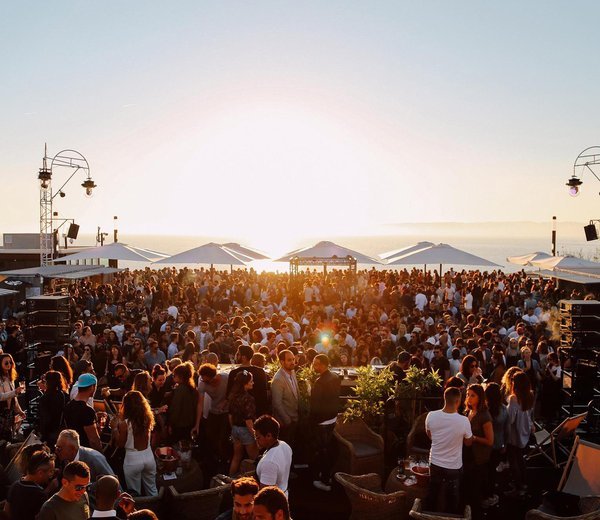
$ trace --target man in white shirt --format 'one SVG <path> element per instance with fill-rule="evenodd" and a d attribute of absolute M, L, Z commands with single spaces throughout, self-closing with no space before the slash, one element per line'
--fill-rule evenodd
<path fill-rule="evenodd" d="M 268 415 L 263 415 L 254 421 L 255 436 L 259 449 L 264 450 L 261 458 L 256 468 L 256 472 L 257 478 L 261 487 L 268 486 L 276 486 L 288 496 L 288 482 L 292 459 L 292 448 L 284 441 L 279 439 L 279 435 L 280 425 L 274 418 Z"/>
<path fill-rule="evenodd" d="M 432 442 L 430 453 L 430 479 L 428 493 L 426 500 L 426 509 L 430 511 L 459 514 L 460 491 L 459 487 L 462 469 L 462 445 L 470 446 L 472 442 L 472 432 L 468 418 L 459 414 L 458 410 L 462 397 L 459 389 L 451 387 L 444 391 L 444 407 L 440 410 L 429 412 L 425 423 L 427 434 Z"/>
<path fill-rule="evenodd" d="M 423 311 L 428 302 L 427 300 L 427 296 L 422 292 L 422 288 L 419 288 L 417 293 L 415 297 L 415 304 L 416 308 L 420 311 Z"/>

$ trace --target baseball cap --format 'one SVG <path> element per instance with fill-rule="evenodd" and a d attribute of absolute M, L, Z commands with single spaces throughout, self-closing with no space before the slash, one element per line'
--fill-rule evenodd
<path fill-rule="evenodd" d="M 94 385 L 97 385 L 97 379 L 93 374 L 87 373 L 83 373 L 85 374 L 80 375 L 77 382 L 78 388 L 88 388 Z"/>

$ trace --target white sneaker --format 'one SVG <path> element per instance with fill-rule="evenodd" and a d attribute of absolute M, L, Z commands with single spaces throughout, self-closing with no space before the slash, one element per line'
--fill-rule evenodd
<path fill-rule="evenodd" d="M 313 486 L 318 489 L 324 491 L 330 492 L 332 489 L 331 485 L 328 485 L 319 480 L 315 480 L 314 482 L 313 480 Z"/>

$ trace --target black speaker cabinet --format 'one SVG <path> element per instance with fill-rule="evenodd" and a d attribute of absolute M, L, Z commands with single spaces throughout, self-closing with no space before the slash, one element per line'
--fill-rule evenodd
<path fill-rule="evenodd" d="M 76 239 L 78 235 L 79 227 L 79 225 L 73 223 L 71 224 L 70 224 L 68 229 L 67 236 L 70 239 Z"/>
<path fill-rule="evenodd" d="M 42 311 L 60 311 L 69 310 L 69 296 L 39 296 L 27 298 L 26 302 L 27 312 Z"/>
<path fill-rule="evenodd" d="M 594 224 L 591 224 L 584 226 L 584 230 L 586 239 L 588 241 L 598 240 L 598 235 L 596 227 Z"/>
<path fill-rule="evenodd" d="M 576 316 L 561 317 L 560 328 L 574 331 L 600 331 L 600 316 L 590 315 L 574 315 Z"/>
<path fill-rule="evenodd" d="M 573 316 L 578 315 L 586 315 L 590 316 L 593 315 L 600 316 L 600 302 L 595 300 L 561 300 L 559 303 L 559 308 L 561 315 L 569 315 Z"/>

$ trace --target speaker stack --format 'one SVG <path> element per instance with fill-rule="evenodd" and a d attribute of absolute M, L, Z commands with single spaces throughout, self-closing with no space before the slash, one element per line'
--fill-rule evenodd
<path fill-rule="evenodd" d="M 587 407 L 587 403 L 600 397 L 599 377 L 600 341 L 600 302 L 593 300 L 563 300 L 559 302 L 561 350 L 563 365 L 563 390 L 567 399 L 564 409 L 570 415 L 576 412 L 576 408 Z"/>

